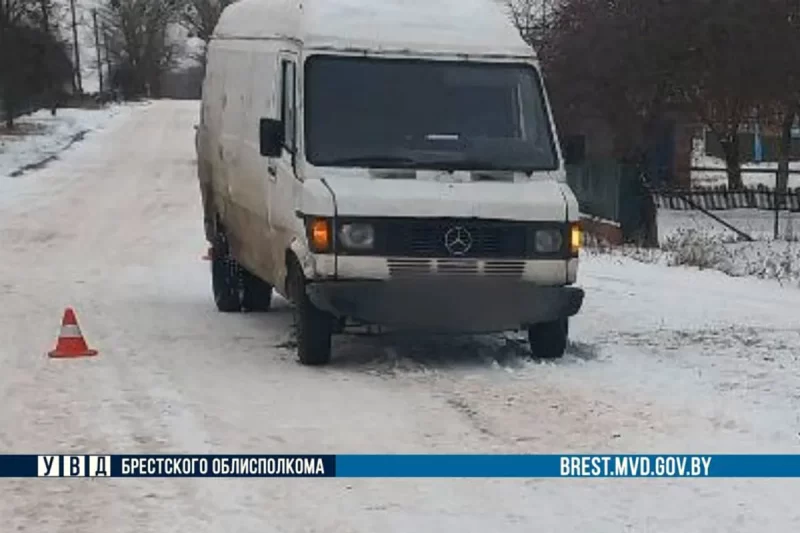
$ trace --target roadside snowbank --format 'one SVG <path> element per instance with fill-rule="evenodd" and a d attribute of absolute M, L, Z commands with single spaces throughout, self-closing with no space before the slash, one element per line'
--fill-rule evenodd
<path fill-rule="evenodd" d="M 122 105 L 114 105 L 101 109 L 89 109 L 69 108 L 59 109 L 56 116 L 51 116 L 49 110 L 40 110 L 32 114 L 20 118 L 16 121 L 18 128 L 13 134 L 0 128 L 0 177 L 17 177 L 27 170 L 42 165 L 56 157 L 64 150 L 90 132 L 103 129 L 111 118 L 125 111 L 128 106 Z"/>
<path fill-rule="evenodd" d="M 658 216 L 658 229 L 660 239 L 663 245 L 665 240 L 678 233 L 689 230 L 711 237 L 727 241 L 736 240 L 738 234 L 700 211 L 659 209 Z M 713 214 L 739 230 L 744 232 L 759 241 L 769 241 L 773 239 L 775 211 L 769 211 L 750 209 L 731 209 L 733 210 L 714 211 Z M 794 240 L 800 236 L 800 213 L 794 213 L 783 211 L 779 213 L 779 235 L 781 239 Z"/>
<path fill-rule="evenodd" d="M 753 277 L 778 281 L 800 289 L 800 214 L 782 212 L 779 221 L 779 239 L 773 239 L 774 213 L 752 210 L 734 210 L 714 213 L 720 218 L 753 238 L 753 242 L 746 241 L 735 232 L 700 212 L 659 210 L 658 221 L 660 249 L 650 250 L 629 246 L 601 250 L 600 253 L 628 257 L 642 262 L 670 266 L 679 266 L 719 271 L 733 277 Z M 590 249 L 589 253 L 595 256 L 595 251 Z"/>

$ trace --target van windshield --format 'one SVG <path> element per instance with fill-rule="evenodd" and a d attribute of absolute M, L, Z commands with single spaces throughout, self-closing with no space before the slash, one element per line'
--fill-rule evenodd
<path fill-rule="evenodd" d="M 511 170 L 528 172 L 557 169 L 558 164 L 549 121 L 544 104 L 542 84 L 537 71 L 529 65 L 362 58 L 356 57 L 314 56 L 307 61 L 305 75 L 305 122 L 306 158 L 312 165 L 382 168 L 417 168 L 455 170 Z"/>

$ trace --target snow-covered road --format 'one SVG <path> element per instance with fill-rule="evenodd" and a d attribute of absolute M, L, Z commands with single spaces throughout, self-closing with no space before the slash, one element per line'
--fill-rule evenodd
<path fill-rule="evenodd" d="M 575 321 L 571 355 L 556 364 L 531 363 L 514 337 L 442 339 L 338 338 L 333 365 L 318 370 L 297 365 L 290 347 L 289 308 L 281 300 L 268 315 L 224 315 L 216 312 L 211 297 L 194 160 L 192 127 L 198 115 L 198 103 L 162 101 L 121 114 L 49 166 L 18 179 L 0 179 L 0 340 L 0 451 L 8 453 L 381 453 L 385 452 L 800 453 L 800 291 L 768 282 L 645 264 L 606 256 L 585 256 L 579 279 L 588 291 L 585 309 Z M 800 532 L 800 481 L 706 480 L 466 480 L 132 479 L 0 481 L 0 532 L 64 533 L 473 532 Z M 65 306 L 75 306 L 84 335 L 101 354 L 92 360 L 47 360 Z"/>

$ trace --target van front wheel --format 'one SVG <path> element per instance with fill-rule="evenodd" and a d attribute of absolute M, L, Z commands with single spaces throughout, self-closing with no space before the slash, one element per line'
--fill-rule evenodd
<path fill-rule="evenodd" d="M 329 364 L 331 357 L 331 352 L 333 321 L 331 315 L 315 307 L 306 294 L 306 286 L 305 279 L 298 265 L 290 270 L 290 292 L 294 307 L 294 320 L 298 358 L 302 365 L 317 366 Z"/>
<path fill-rule="evenodd" d="M 542 359 L 557 359 L 563 357 L 567 348 L 569 319 L 565 318 L 550 322 L 532 325 L 528 330 L 528 334 L 531 351 L 534 357 Z"/>

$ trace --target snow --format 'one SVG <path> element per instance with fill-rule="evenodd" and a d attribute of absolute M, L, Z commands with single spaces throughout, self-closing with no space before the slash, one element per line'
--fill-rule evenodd
<path fill-rule="evenodd" d="M 114 105 L 100 109 L 64 108 L 58 110 L 56 116 L 52 116 L 49 110 L 40 110 L 17 119 L 17 131 L 12 133 L 0 129 L 0 178 L 14 176 L 24 171 L 28 166 L 41 164 L 53 158 L 85 135 L 103 129 L 111 119 L 128 110 L 128 106 Z"/>
<path fill-rule="evenodd" d="M 13 202 L 0 202 L 0 291 L 4 304 L 0 309 L 0 445 L 5 453 L 450 453 L 797 453 L 800 445 L 799 292 L 773 281 L 730 277 L 718 272 L 650 264 L 607 254 L 584 254 L 578 279 L 587 291 L 585 307 L 571 324 L 572 342 L 568 356 L 554 363 L 530 361 L 518 335 L 446 338 L 337 336 L 333 365 L 315 370 L 297 365 L 291 347 L 290 307 L 278 297 L 270 314 L 223 315 L 214 310 L 203 237 L 192 128 L 199 111 L 198 103 L 161 101 L 115 117 L 104 130 L 75 145 L 57 161 L 18 180 L 0 180 L 0 199 L 8 189 L 24 189 Z M 57 531 L 64 533 L 276 532 L 281 531 L 372 532 L 376 531 L 649 533 L 798 531 L 800 480 L 423 480 L 305 480 L 131 479 L 95 481 L 0 480 L 0 521 L 4 531 Z M 101 355 L 88 360 L 52 361 L 43 355 L 54 344 L 63 307 L 75 306 L 83 333 Z"/>
<path fill-rule="evenodd" d="M 666 238 L 682 230 L 691 230 L 722 240 L 729 241 L 736 238 L 736 233 L 699 211 L 659 209 L 658 218 L 658 224 L 659 234 L 662 241 Z M 773 237 L 775 212 L 771 211 L 752 209 L 732 209 L 721 211 L 714 211 L 713 214 L 738 229 L 761 241 L 770 241 Z M 793 238 L 800 235 L 800 213 L 781 211 L 779 215 L 779 237 L 784 238 Z"/>
<path fill-rule="evenodd" d="M 722 159 L 712 156 L 705 153 L 705 144 L 700 140 L 695 144 L 692 156 L 692 167 L 699 168 L 719 169 L 719 171 L 692 171 L 692 186 L 707 187 L 727 186 L 726 162 Z M 745 186 L 752 187 L 764 186 L 768 188 L 775 188 L 776 173 L 752 172 L 756 170 L 772 170 L 777 171 L 777 163 L 763 162 L 765 163 L 746 163 L 742 165 L 742 178 Z M 800 174 L 790 174 L 788 184 L 789 188 L 800 188 Z M 790 170 L 800 171 L 800 161 L 791 161 Z"/>
<path fill-rule="evenodd" d="M 697 211 L 658 210 L 658 227 L 660 246 L 658 250 L 642 249 L 632 246 L 601 250 L 603 254 L 632 258 L 643 262 L 669 266 L 688 266 L 719 271 L 733 277 L 751 277 L 774 280 L 787 287 L 800 288 L 800 214 L 781 211 L 778 228 L 778 239 L 774 238 L 774 212 L 741 209 L 714 213 L 721 219 L 754 239 L 751 243 L 724 225 Z"/>
<path fill-rule="evenodd" d="M 239 0 L 224 11 L 215 31 L 217 37 L 234 38 L 238 37 L 259 38 L 291 37 L 302 39 L 308 48 L 369 49 L 388 49 L 421 52 L 479 53 L 530 57 L 534 52 L 522 39 L 505 10 L 495 0 L 386 0 L 379 2 L 364 0 Z"/>

